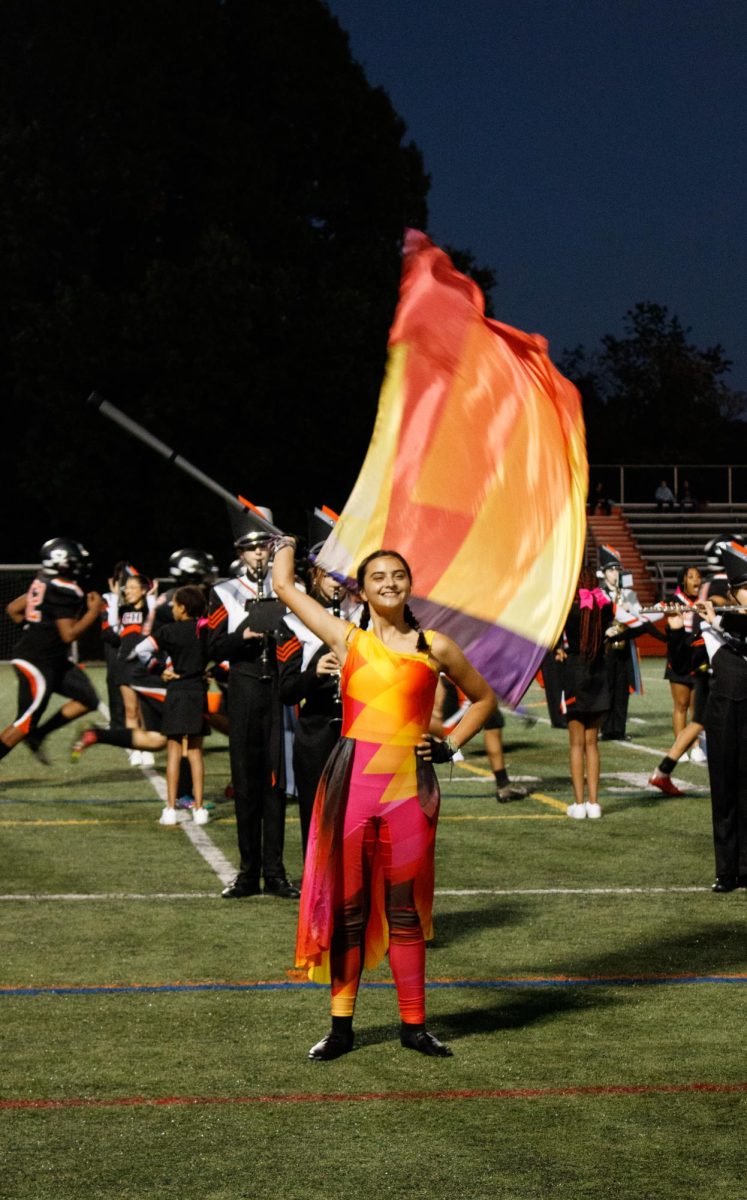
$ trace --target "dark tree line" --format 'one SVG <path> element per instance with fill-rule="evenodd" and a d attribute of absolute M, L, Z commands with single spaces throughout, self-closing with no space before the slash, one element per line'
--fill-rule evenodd
<path fill-rule="evenodd" d="M 729 388 L 726 381 L 731 365 L 722 346 L 718 345 L 701 350 L 689 340 L 690 331 L 666 307 L 652 303 L 638 303 L 625 315 L 623 338 L 604 336 L 599 351 L 588 353 L 583 346 L 564 353 L 560 368 L 575 382 L 582 394 L 590 462 L 662 463 L 739 462 L 747 458 L 747 395 Z"/>
<path fill-rule="evenodd" d="M 3 0 L 0 9 L 0 369 L 5 421 L 0 453 L 4 522 L 1 561 L 30 560 L 45 537 L 62 534 L 82 539 L 104 567 L 115 557 L 130 556 L 146 571 L 162 572 L 167 554 L 181 544 L 201 544 L 226 565 L 230 552 L 229 524 L 221 503 L 85 406 L 88 393 L 96 389 L 231 490 L 272 507 L 283 526 L 303 531 L 307 507 L 345 503 L 370 438 L 385 359 L 386 339 L 397 297 L 402 231 L 408 225 L 426 229 L 428 180 L 419 152 L 383 90 L 371 87 L 323 0 L 133 0 L 118 6 L 91 0 Z M 699 352 L 677 320 L 657 305 L 638 305 L 631 313 L 625 339 L 605 338 L 597 355 L 576 350 L 563 363 L 583 392 L 592 458 L 619 459 L 702 457 L 707 426 L 709 455 L 733 457 L 744 427 L 733 419 L 742 402 L 723 383 L 729 366 L 721 347 Z M 466 250 L 450 250 L 457 265 L 490 293 L 496 277 Z"/>
<path fill-rule="evenodd" d="M 8 271 L 0 296 L 1 381 L 7 407 L 2 469 L 6 522 L 3 559 L 33 557 L 40 539 L 60 533 L 81 538 L 103 555 L 132 555 L 155 571 L 175 545 L 201 543 L 225 561 L 230 545 L 223 506 L 88 409 L 84 398 L 95 388 L 232 490 L 274 507 L 279 520 L 300 529 L 307 506 L 344 503 L 370 438 L 398 283 L 404 226 L 426 227 L 428 176 L 385 92 L 370 85 L 350 54 L 347 37 L 320 0 L 131 0 L 125 5 L 102 5 L 95 0 L 5 0 L 0 9 L 0 252 Z"/>

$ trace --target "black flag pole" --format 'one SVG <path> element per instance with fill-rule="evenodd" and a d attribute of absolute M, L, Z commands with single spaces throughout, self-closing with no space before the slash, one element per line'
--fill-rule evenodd
<path fill-rule="evenodd" d="M 281 534 L 280 530 L 263 516 L 254 506 L 244 502 L 187 460 L 171 447 L 167 445 L 95 391 L 88 397 L 88 403 L 95 407 L 101 414 L 118 425 L 135 438 L 148 446 L 168 462 L 223 499 L 230 509 L 237 510 L 251 517 L 251 523 L 271 535 Z"/>

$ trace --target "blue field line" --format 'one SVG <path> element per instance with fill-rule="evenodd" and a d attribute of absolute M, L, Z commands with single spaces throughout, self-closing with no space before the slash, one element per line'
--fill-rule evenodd
<path fill-rule="evenodd" d="M 258 981 L 254 982 L 148 984 L 81 986 L 0 987 L 0 998 L 8 999 L 47 996 L 74 996 L 214 992 L 247 992 L 327 990 L 328 985 L 306 981 Z M 747 975 L 681 975 L 669 976 L 542 978 L 475 980 L 458 979 L 427 981 L 427 990 L 462 989 L 478 990 L 493 989 L 526 990 L 538 988 L 625 987 L 708 984 L 747 984 Z M 394 981 L 363 981 L 360 988 L 370 990 L 393 990 Z"/>

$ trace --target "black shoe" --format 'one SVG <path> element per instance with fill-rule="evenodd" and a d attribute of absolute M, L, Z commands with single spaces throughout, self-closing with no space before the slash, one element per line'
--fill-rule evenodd
<path fill-rule="evenodd" d="M 29 735 L 24 739 L 24 743 L 29 751 L 33 754 L 37 761 L 46 766 L 52 766 L 52 761 L 42 741 L 38 739 L 33 735 Z"/>
<path fill-rule="evenodd" d="M 441 1042 L 432 1034 L 424 1029 L 409 1029 L 406 1025 L 402 1025 L 400 1033 L 400 1040 L 402 1047 L 414 1050 L 427 1056 L 440 1057 L 452 1057 L 453 1053 L 449 1046 Z"/>
<path fill-rule="evenodd" d="M 497 803 L 502 804 L 507 803 L 511 801 L 526 798 L 529 794 L 528 789 L 518 784 L 510 783 L 502 787 L 497 788 L 496 795 Z"/>
<path fill-rule="evenodd" d="M 743 875 L 739 875 L 737 878 L 737 888 L 747 888 L 747 874 Z"/>
<path fill-rule="evenodd" d="M 727 893 L 731 892 L 740 886 L 736 877 L 729 876 L 727 877 L 718 877 L 712 886 L 712 891 L 716 893 Z"/>
<path fill-rule="evenodd" d="M 279 877 L 277 878 L 264 879 L 264 890 L 265 894 L 275 896 L 280 898 L 297 899 L 300 897 L 300 889 L 293 884 L 288 878 Z"/>
<path fill-rule="evenodd" d="M 353 1032 L 347 1033 L 342 1033 L 331 1031 L 308 1051 L 308 1059 L 315 1061 L 331 1061 L 353 1050 L 354 1040 Z"/>
<path fill-rule="evenodd" d="M 224 899 L 234 899 L 261 894 L 261 889 L 258 881 L 254 882 L 246 879 L 239 875 L 232 883 L 223 889 L 221 896 Z"/>

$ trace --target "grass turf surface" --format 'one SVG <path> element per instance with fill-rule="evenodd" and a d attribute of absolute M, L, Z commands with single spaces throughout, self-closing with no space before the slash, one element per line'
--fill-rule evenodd
<path fill-rule="evenodd" d="M 570 795 L 565 734 L 509 717 L 504 735 L 511 775 L 532 776 L 540 796 L 498 807 L 478 738 L 464 766 L 442 771 L 443 802 L 438 846 L 436 936 L 428 957 L 429 998 L 429 1024 L 455 1048 L 453 1060 L 427 1060 L 399 1049 L 394 991 L 366 986 L 359 997 L 356 1052 L 330 1065 L 306 1062 L 306 1050 L 327 1028 L 327 999 L 323 989 L 193 991 L 181 990 L 1 995 L 3 1140 L 0 1152 L 0 1195 L 19 1200 L 101 1197 L 308 1198 L 377 1193 L 383 1197 L 571 1197 L 741 1197 L 745 1193 L 742 1124 L 747 1108 L 742 1032 L 747 968 L 745 892 L 713 897 L 707 771 L 684 765 L 676 776 L 693 794 L 671 801 L 645 787 L 646 777 L 671 742 L 668 693 L 659 662 L 645 663 L 647 695 L 632 700 L 629 730 L 640 748 L 603 744 L 603 821 L 570 822 L 563 814 Z M 1 764 L 2 894 L 37 898 L 2 900 L 2 986 L 19 989 L 267 981 L 291 983 L 296 904 L 267 897 L 222 903 L 216 875 L 181 831 L 157 826 L 160 803 L 143 773 L 127 766 L 122 751 L 100 746 L 69 764 L 69 729 L 48 739 L 55 765 L 45 769 L 21 746 Z M 207 744 L 207 794 L 218 802 L 207 834 L 232 862 L 237 860 L 230 804 L 220 801 L 229 770 L 224 738 L 214 735 Z M 299 827 L 292 805 L 288 811 L 286 863 L 292 876 L 300 874 Z M 15 695 L 12 670 L 0 667 L 0 720 L 12 719 Z M 544 717 L 541 692 L 530 690 L 527 711 Z M 90 900 L 44 900 L 52 894 L 90 895 Z M 698 1091 L 701 1084 L 734 1087 L 733 1091 Z M 385 964 L 366 981 L 388 981 Z M 43 1100 L 62 1107 L 12 1107 Z M 153 899 L 96 899 L 117 894 Z M 73 1100 L 102 1107 L 63 1107 Z"/>

